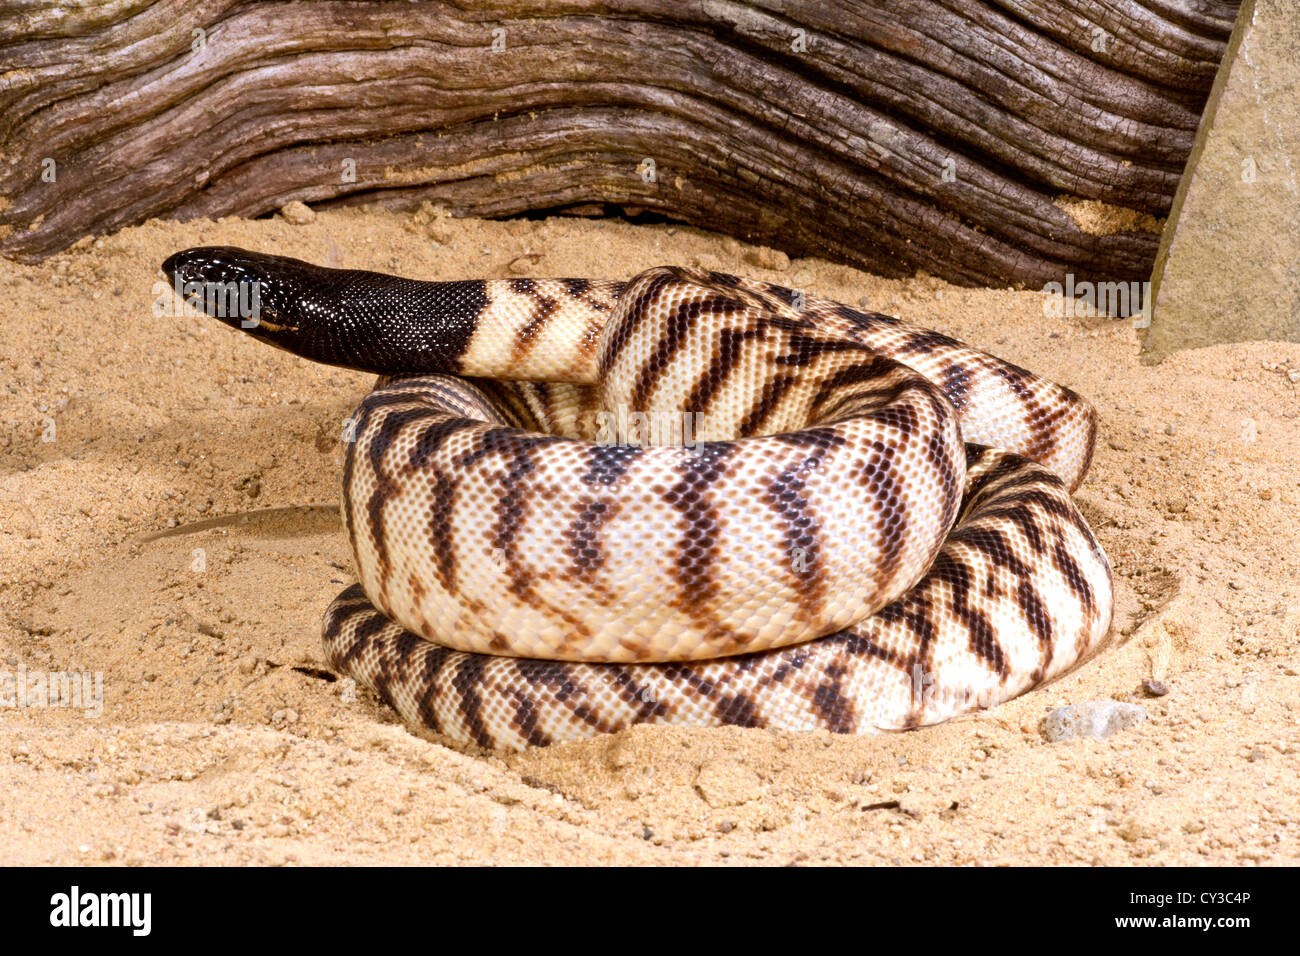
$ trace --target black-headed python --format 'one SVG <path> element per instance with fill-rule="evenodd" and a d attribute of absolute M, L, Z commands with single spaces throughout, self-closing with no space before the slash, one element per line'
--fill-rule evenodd
<path fill-rule="evenodd" d="M 383 376 L 348 421 L 342 509 L 361 582 L 344 590 L 325 613 L 324 646 L 329 666 L 371 688 L 411 725 L 464 744 L 509 750 L 618 731 L 639 722 L 864 733 L 918 727 L 1005 701 L 1060 675 L 1098 651 L 1109 633 L 1114 593 L 1109 561 L 1070 498 L 1090 465 L 1096 413 L 1075 393 L 944 335 L 762 282 L 696 269 L 659 266 L 626 282 L 529 278 L 423 282 L 219 246 L 175 253 L 162 266 L 180 291 L 228 324 L 303 357 Z M 256 314 L 225 308 L 212 290 L 241 290 Z"/>

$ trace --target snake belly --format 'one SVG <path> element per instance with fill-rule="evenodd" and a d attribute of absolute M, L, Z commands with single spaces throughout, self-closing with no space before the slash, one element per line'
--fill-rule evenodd
<path fill-rule="evenodd" d="M 1057 677 L 1097 652 L 1109 634 L 1113 602 L 1112 573 L 1103 551 L 1070 498 L 1090 465 L 1097 421 L 1091 405 L 1067 389 L 939 333 L 755 280 L 696 269 L 658 266 L 627 281 L 521 279 L 424 282 L 222 247 L 202 247 L 175 254 L 162 266 L 183 293 L 224 322 L 300 356 L 381 375 L 347 424 L 342 509 L 360 577 L 325 612 L 324 647 L 330 667 L 378 693 L 414 729 L 485 749 L 521 749 L 654 723 L 867 733 L 917 727 L 995 705 Z M 231 314 L 210 291 L 255 287 L 256 317 Z"/>

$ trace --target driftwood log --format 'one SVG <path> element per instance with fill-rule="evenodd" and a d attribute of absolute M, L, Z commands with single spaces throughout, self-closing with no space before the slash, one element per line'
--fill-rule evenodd
<path fill-rule="evenodd" d="M 1085 234 L 1056 201 L 1063 196 L 1097 200 L 1157 216 L 1168 212 L 1236 12 L 1237 0 L 502 0 L 494 2 L 241 2 L 237 0 L 121 0 L 78 6 L 50 0 L 6 0 L 0 23 L 0 255 L 35 261 L 80 239 L 156 217 L 258 216 L 296 199 L 323 206 L 372 202 L 403 210 L 431 200 L 457 215 L 500 217 L 540 211 L 654 213 L 804 255 L 817 254 L 895 276 L 921 269 L 960 283 L 1040 285 L 1070 272 L 1100 280 L 1147 279 L 1160 237 L 1151 231 Z"/>

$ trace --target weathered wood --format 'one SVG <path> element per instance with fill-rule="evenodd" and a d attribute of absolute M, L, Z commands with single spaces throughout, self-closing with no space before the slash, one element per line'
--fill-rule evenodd
<path fill-rule="evenodd" d="M 821 0 L 566 0 L 498 0 L 492 3 L 252 3 L 235 0 L 116 2 L 73 8 L 44 0 L 10 0 L 0 34 L 0 254 L 36 260 L 79 239 L 150 218 L 264 214 L 295 198 L 320 205 L 372 202 L 403 209 L 433 200 L 458 215 L 499 216 L 604 204 L 657 213 L 801 254 L 819 254 L 894 276 L 921 269 L 964 283 L 1041 285 L 1068 272 L 1118 281 L 1147 278 L 1159 237 L 1149 232 L 1086 235 L 1054 200 L 1065 194 L 1162 215 L 1168 211 L 1237 8 L 1234 0 L 878 0 L 832 3 Z"/>

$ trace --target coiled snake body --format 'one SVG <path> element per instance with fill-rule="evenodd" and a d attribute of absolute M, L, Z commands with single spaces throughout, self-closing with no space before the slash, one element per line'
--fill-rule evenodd
<path fill-rule="evenodd" d="M 220 247 L 177 252 L 162 267 L 181 290 L 232 326 L 305 357 L 382 375 L 349 421 L 342 507 L 360 577 L 326 611 L 324 644 L 330 666 L 378 692 L 408 723 L 462 743 L 510 749 L 614 732 L 638 722 L 866 732 L 928 725 L 1011 698 L 1064 673 L 1098 650 L 1109 632 L 1113 598 L 1108 560 L 1070 498 L 1090 463 L 1095 431 L 1094 410 L 1071 391 L 941 334 L 757 281 L 693 269 L 657 267 L 628 281 L 514 279 L 422 282 Z M 202 290 L 247 288 L 255 288 L 256 317 L 224 314 Z"/>

